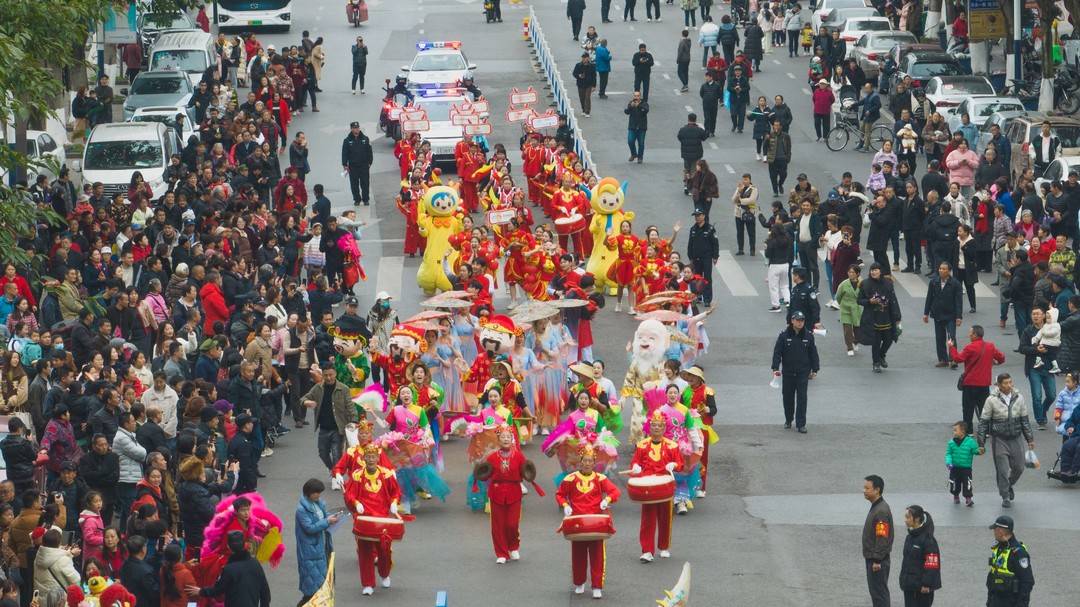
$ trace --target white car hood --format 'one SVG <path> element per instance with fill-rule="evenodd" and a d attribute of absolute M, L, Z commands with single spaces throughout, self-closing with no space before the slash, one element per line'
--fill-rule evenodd
<path fill-rule="evenodd" d="M 464 74 L 459 72 L 441 71 L 411 71 L 408 76 L 408 85 L 415 86 L 430 84 L 457 84 Z"/>

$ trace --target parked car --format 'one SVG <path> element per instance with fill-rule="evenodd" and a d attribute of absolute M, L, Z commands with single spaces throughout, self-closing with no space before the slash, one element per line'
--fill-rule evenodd
<path fill-rule="evenodd" d="M 929 79 L 923 86 L 927 98 L 936 109 L 944 114 L 950 108 L 955 108 L 966 98 L 973 95 L 994 95 L 995 91 L 991 83 L 985 76 L 937 76 Z"/>
<path fill-rule="evenodd" d="M 50 181 L 58 177 L 50 161 L 54 161 L 56 167 L 62 167 L 65 163 L 65 152 L 63 146 L 59 145 L 50 134 L 44 131 L 28 130 L 26 134 L 27 144 L 27 156 L 33 161 L 39 161 L 47 163 L 42 165 L 29 167 L 27 171 L 27 183 L 31 185 L 39 174 L 47 175 Z M 6 182 L 8 175 L 7 168 L 0 167 L 0 181 Z M 9 144 L 5 139 L 2 130 L 0 130 L 0 145 L 8 146 Z M 14 145 L 14 129 L 8 129 L 11 139 L 9 145 Z"/>
<path fill-rule="evenodd" d="M 857 40 L 863 35 L 869 32 L 874 32 L 893 31 L 893 27 L 891 21 L 885 17 L 875 16 L 862 16 L 858 17 L 848 17 L 840 29 L 840 37 L 850 44 Z"/>
<path fill-rule="evenodd" d="M 1010 170 L 1013 181 L 1031 165 L 1030 146 L 1032 140 L 1040 132 L 1042 121 L 1049 121 L 1051 125 L 1051 133 L 1059 139 L 1059 149 L 1080 147 L 1080 119 L 1065 116 L 1049 115 L 1038 113 L 1028 113 L 1010 120 L 1006 134 L 1012 148 Z"/>
<path fill-rule="evenodd" d="M 125 96 L 123 107 L 123 116 L 125 121 L 130 119 L 136 110 L 142 107 L 159 106 L 186 106 L 194 90 L 191 82 L 183 71 L 140 72 L 129 87 L 120 89 L 121 94 Z"/>
<path fill-rule="evenodd" d="M 147 58 L 149 51 L 161 33 L 170 30 L 194 30 L 197 26 L 188 14 L 182 11 L 178 11 L 174 13 L 158 13 L 146 12 L 138 15 L 136 23 L 137 38 L 143 53 L 144 60 Z"/>
<path fill-rule="evenodd" d="M 164 172 L 172 155 L 181 152 L 176 132 L 161 123 L 109 123 L 95 126 L 87 140 L 80 169 L 85 182 L 103 182 L 107 194 L 126 193 L 133 173 L 139 171 L 151 188 L 155 198 L 163 196 L 169 187 L 164 178 Z"/>
<path fill-rule="evenodd" d="M 1004 136 L 1007 133 L 1008 125 L 1017 117 L 1028 115 L 1026 111 L 1008 110 L 1010 111 L 997 111 L 990 115 L 979 127 L 979 139 L 976 145 L 976 152 L 981 156 L 985 150 L 991 137 L 991 127 L 996 124 Z"/>
<path fill-rule="evenodd" d="M 1080 149 L 1072 148 L 1062 150 L 1061 155 L 1048 165 L 1046 169 L 1041 176 L 1037 175 L 1035 182 L 1037 192 L 1043 183 L 1051 183 L 1054 181 L 1065 181 L 1068 177 L 1069 172 L 1080 166 Z"/>
<path fill-rule="evenodd" d="M 159 122 L 170 128 L 175 132 L 181 142 L 186 142 L 191 135 L 199 132 L 199 126 L 195 120 L 195 112 L 193 107 L 185 106 L 150 106 L 137 109 L 128 122 Z M 183 128 L 179 128 L 176 119 L 177 114 L 184 114 L 185 118 Z"/>
<path fill-rule="evenodd" d="M 1020 99 L 1008 97 L 1000 97 L 992 95 L 981 95 L 964 98 L 950 113 L 947 117 L 947 122 L 951 130 L 955 130 L 961 123 L 961 116 L 966 112 L 969 116 L 970 120 L 976 127 L 980 126 L 994 113 L 1000 111 L 1015 111 L 1020 112 L 1024 111 L 1024 107 Z"/>
<path fill-rule="evenodd" d="M 811 22 L 815 35 L 819 32 L 822 25 L 832 28 L 841 26 L 843 21 L 850 16 L 864 16 L 878 13 L 873 7 L 868 6 L 866 0 L 819 0 L 818 4 L 812 13 Z M 847 15 L 840 12 L 848 9 L 856 11 Z"/>
<path fill-rule="evenodd" d="M 899 44 L 908 44 L 917 43 L 917 39 L 911 32 L 892 30 L 890 31 L 876 31 L 864 33 L 854 44 L 849 45 L 849 57 L 855 58 L 866 76 L 871 81 L 876 80 L 880 73 L 881 64 L 890 49 Z"/>
<path fill-rule="evenodd" d="M 911 76 L 913 87 L 920 87 L 931 78 L 938 76 L 964 75 L 968 73 L 954 57 L 944 52 L 937 45 L 917 44 L 915 45 L 897 45 L 890 53 L 893 57 L 897 67 L 890 83 L 890 90 L 894 90 L 897 83 L 903 80 L 905 76 Z"/>

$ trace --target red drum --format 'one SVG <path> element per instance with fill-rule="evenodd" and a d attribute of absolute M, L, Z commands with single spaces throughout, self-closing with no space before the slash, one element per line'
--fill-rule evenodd
<path fill-rule="evenodd" d="M 586 229 L 586 219 L 583 215 L 575 214 L 570 216 L 557 218 L 554 221 L 556 232 L 561 235 L 571 235 Z"/>
<path fill-rule="evenodd" d="M 377 542 L 382 541 L 384 534 L 392 541 L 398 541 L 404 538 L 405 525 L 402 519 L 354 515 L 354 534 L 361 540 Z"/>
<path fill-rule="evenodd" d="M 629 498 L 633 501 L 646 504 L 666 502 L 674 498 L 676 483 L 675 479 L 669 475 L 647 475 L 628 479 L 627 490 Z"/>
<path fill-rule="evenodd" d="M 582 541 L 605 540 L 616 534 L 612 518 L 609 514 L 586 514 L 584 515 L 573 515 L 565 517 L 557 531 L 562 533 L 568 541 Z"/>

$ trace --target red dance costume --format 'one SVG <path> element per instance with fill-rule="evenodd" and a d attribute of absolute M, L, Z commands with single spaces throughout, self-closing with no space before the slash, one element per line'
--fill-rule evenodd
<path fill-rule="evenodd" d="M 354 472 L 346 486 L 345 495 L 345 503 L 356 515 L 390 518 L 390 505 L 399 503 L 401 492 L 393 470 L 379 466 L 373 474 L 369 473 L 363 468 Z M 384 579 L 390 576 L 392 565 L 392 554 L 390 542 L 376 542 L 363 540 L 356 538 L 361 581 L 361 585 L 366 588 L 375 586 L 375 569 L 377 563 L 379 576 Z M 354 523 L 354 534 L 359 534 L 359 528 Z M 363 505 L 362 511 L 358 511 L 357 502 Z"/>
<path fill-rule="evenodd" d="M 595 472 L 588 475 L 575 471 L 566 476 L 558 488 L 556 494 L 556 501 L 562 507 L 570 505 L 573 515 L 592 514 L 603 514 L 599 504 L 605 497 L 613 504 L 618 498 L 621 492 L 605 475 Z M 572 541 L 572 583 L 576 586 L 584 585 L 588 573 L 594 589 L 603 589 L 605 573 L 605 540 Z"/>
<path fill-rule="evenodd" d="M 574 215 L 585 216 L 588 206 L 585 196 L 580 190 L 561 188 L 553 194 L 551 202 L 551 215 L 553 220 L 568 218 Z M 568 245 L 572 242 L 575 254 L 582 259 L 590 253 L 585 248 L 583 237 L 584 228 L 571 234 L 557 234 L 561 249 L 568 250 Z"/>
<path fill-rule="evenodd" d="M 618 253 L 618 257 L 608 270 L 607 278 L 622 287 L 632 287 L 634 280 L 634 267 L 638 263 L 640 250 L 640 239 L 632 234 L 627 235 L 619 234 L 608 238 L 607 243 L 609 247 L 613 247 Z"/>
<path fill-rule="evenodd" d="M 479 180 L 474 175 L 484 163 L 484 159 L 482 155 L 468 153 L 464 153 L 457 161 L 457 172 L 461 180 L 459 187 L 461 194 L 462 204 L 466 212 L 474 212 L 478 207 L 478 198 L 477 185 Z"/>
<path fill-rule="evenodd" d="M 706 426 L 712 426 L 714 420 L 709 408 L 715 409 L 715 391 L 711 388 L 703 384 L 694 389 L 689 386 L 684 389 L 682 401 L 688 408 L 698 411 L 702 422 Z M 700 462 L 701 490 L 706 492 L 707 488 L 709 447 L 710 443 L 709 438 L 706 434 L 703 444 L 703 450 Z"/>
<path fill-rule="evenodd" d="M 643 553 L 653 553 L 658 546 L 659 550 L 666 550 L 670 547 L 673 500 L 658 503 L 642 504 L 639 538 L 640 545 Z M 677 443 L 671 439 L 663 438 L 655 444 L 650 437 L 638 442 L 631 464 L 641 467 L 641 472 L 636 476 L 663 475 L 671 475 L 666 466 L 673 462 L 675 470 L 682 469 L 683 459 Z"/>
<path fill-rule="evenodd" d="M 503 245 L 510 252 L 503 267 L 504 282 L 509 285 L 520 284 L 525 281 L 527 264 L 524 253 L 536 247 L 536 242 L 532 235 L 526 227 L 519 227 L 505 234 Z"/>
<path fill-rule="evenodd" d="M 388 378 L 389 388 L 388 394 L 396 398 L 400 388 L 408 384 L 407 373 L 407 368 L 412 361 L 412 357 L 404 356 L 399 360 L 395 360 L 392 356 L 384 353 L 378 353 L 371 356 L 371 364 L 380 366 L 386 374 Z"/>
<path fill-rule="evenodd" d="M 419 190 L 402 189 L 402 195 L 396 199 L 397 208 L 406 217 L 406 226 L 403 253 L 410 256 L 418 253 L 422 253 L 426 245 L 426 239 L 421 236 L 418 227 L 418 208 L 419 200 L 423 193 Z"/>
<path fill-rule="evenodd" d="M 510 558 L 510 552 L 520 550 L 520 539 L 519 528 L 523 493 L 521 487 L 523 479 L 522 472 L 527 460 L 519 449 L 513 446 L 508 453 L 500 449 L 488 455 L 485 459 L 492 467 L 493 472 L 489 480 L 488 496 L 490 503 L 490 519 L 493 547 L 497 558 Z"/>
<path fill-rule="evenodd" d="M 351 478 L 354 472 L 361 471 L 365 468 L 363 456 L 363 452 L 365 445 L 371 443 L 366 443 L 347 448 L 337 462 L 331 471 L 331 476 L 336 476 L 340 474 L 347 479 Z M 393 471 L 394 467 L 384 452 L 380 450 L 380 455 L 379 466 Z"/>
<path fill-rule="evenodd" d="M 403 180 L 407 179 L 408 175 L 411 170 L 415 157 L 415 150 L 408 140 L 403 138 L 395 144 L 394 155 L 399 161 L 400 177 Z"/>
<path fill-rule="evenodd" d="M 521 154 L 523 162 L 522 168 L 528 184 L 528 198 L 534 204 L 540 204 L 542 197 L 541 189 L 538 180 L 542 177 L 544 152 L 543 148 L 539 144 L 530 143 L 523 149 Z"/>

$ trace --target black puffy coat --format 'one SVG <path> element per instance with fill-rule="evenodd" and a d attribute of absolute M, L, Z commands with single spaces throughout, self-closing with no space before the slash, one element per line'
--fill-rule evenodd
<path fill-rule="evenodd" d="M 889 241 L 893 226 L 894 213 L 887 206 L 880 209 L 875 208 L 870 213 L 870 227 L 866 245 L 868 250 L 873 251 L 885 250 L 888 246 Z"/>
<path fill-rule="evenodd" d="M 744 33 L 743 50 L 745 55 L 752 59 L 762 59 L 764 53 L 763 46 L 763 40 L 765 35 L 763 29 L 754 22 L 745 28 Z"/>
<path fill-rule="evenodd" d="M 1060 323 L 1061 327 L 1061 344 L 1058 356 L 1058 360 L 1060 368 L 1067 371 L 1074 370 L 1080 370 L 1080 314 L 1072 314 Z"/>
<path fill-rule="evenodd" d="M 6 467 L 7 478 L 13 482 L 17 488 L 26 489 L 33 481 L 34 463 L 37 456 L 36 450 L 29 440 L 23 436 L 12 434 L 5 437 L 0 443 L 0 448 Z"/>
<path fill-rule="evenodd" d="M 177 491 L 178 500 L 183 506 L 181 510 L 181 518 L 187 544 L 193 546 L 201 546 L 204 538 L 204 530 L 210 523 L 220 498 L 212 492 L 209 486 L 199 481 L 182 481 L 179 485 Z"/>
<path fill-rule="evenodd" d="M 899 586 L 902 591 L 918 591 L 925 586 L 932 591 L 941 588 L 940 562 L 940 550 L 934 534 L 934 526 L 933 521 L 929 513 L 925 513 L 925 522 L 918 529 L 909 529 L 903 550 L 903 556 L 899 579 Z"/>

